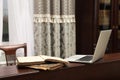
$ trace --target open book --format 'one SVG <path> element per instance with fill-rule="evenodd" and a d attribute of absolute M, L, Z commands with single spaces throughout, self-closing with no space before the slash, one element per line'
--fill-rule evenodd
<path fill-rule="evenodd" d="M 44 64 L 49 62 L 50 63 L 61 63 L 65 65 L 66 66 L 70 63 L 68 61 L 58 57 L 54 57 L 42 55 L 38 55 L 40 56 L 33 56 L 21 57 L 17 57 L 17 65 L 20 66 L 24 66 L 37 65 Z"/>

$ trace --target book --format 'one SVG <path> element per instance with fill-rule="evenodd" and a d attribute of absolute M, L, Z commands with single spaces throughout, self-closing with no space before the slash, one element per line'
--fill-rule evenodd
<path fill-rule="evenodd" d="M 17 57 L 17 65 L 20 66 L 24 66 L 37 65 L 48 63 L 48 64 L 55 63 L 61 63 L 65 65 L 66 66 L 70 63 L 66 60 L 58 57 L 53 57 L 44 55 L 40 55 L 38 56 L 33 56 L 21 57 Z"/>
<path fill-rule="evenodd" d="M 59 63 L 54 63 L 50 64 L 44 64 L 36 65 L 26 66 L 33 69 L 46 70 L 53 70 L 62 68 L 64 65 L 65 64 Z"/>

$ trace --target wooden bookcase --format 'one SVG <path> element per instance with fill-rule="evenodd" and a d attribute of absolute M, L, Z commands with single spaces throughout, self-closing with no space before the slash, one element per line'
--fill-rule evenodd
<path fill-rule="evenodd" d="M 91 55 L 94 51 L 94 49 L 96 45 L 99 34 L 99 31 L 102 30 L 108 29 L 112 29 L 112 34 L 110 38 L 110 39 L 106 52 L 110 53 L 113 52 L 120 52 L 120 0 L 76 0 L 76 46 L 77 54 L 88 54 L 89 52 Z"/>

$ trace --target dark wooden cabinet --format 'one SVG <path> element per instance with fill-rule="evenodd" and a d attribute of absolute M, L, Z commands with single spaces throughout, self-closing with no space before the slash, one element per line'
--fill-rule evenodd
<path fill-rule="evenodd" d="M 113 30 L 113 38 L 112 36 L 113 40 L 113 50 L 112 51 L 116 52 L 120 52 L 120 0 L 111 0 L 113 6 L 112 9 L 113 12 L 112 17 L 112 22 L 110 23 L 112 23 L 111 27 Z"/>
<path fill-rule="evenodd" d="M 96 15 L 97 13 L 96 9 L 95 5 L 96 7 L 95 2 L 97 0 L 76 0 L 76 48 L 77 54 L 84 54 L 93 53 L 94 49 L 94 45 L 95 45 L 94 43 L 96 35 L 96 30 L 95 28 L 97 21 L 96 22 L 97 19 Z"/>
<path fill-rule="evenodd" d="M 92 54 L 94 51 L 94 49 L 96 45 L 99 34 L 99 31 L 102 30 L 108 29 L 112 29 L 112 34 L 110 38 L 110 40 L 108 46 L 106 50 L 106 52 L 110 53 L 113 52 L 120 52 L 120 0 L 76 0 L 76 48 L 77 54 L 90 54 L 88 53 Z"/>

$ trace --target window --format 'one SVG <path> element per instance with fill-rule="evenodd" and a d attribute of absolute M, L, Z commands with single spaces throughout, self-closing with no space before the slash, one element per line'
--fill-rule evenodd
<path fill-rule="evenodd" d="M 8 11 L 7 0 L 3 0 L 3 42 L 9 41 L 9 37 L 8 26 Z"/>

